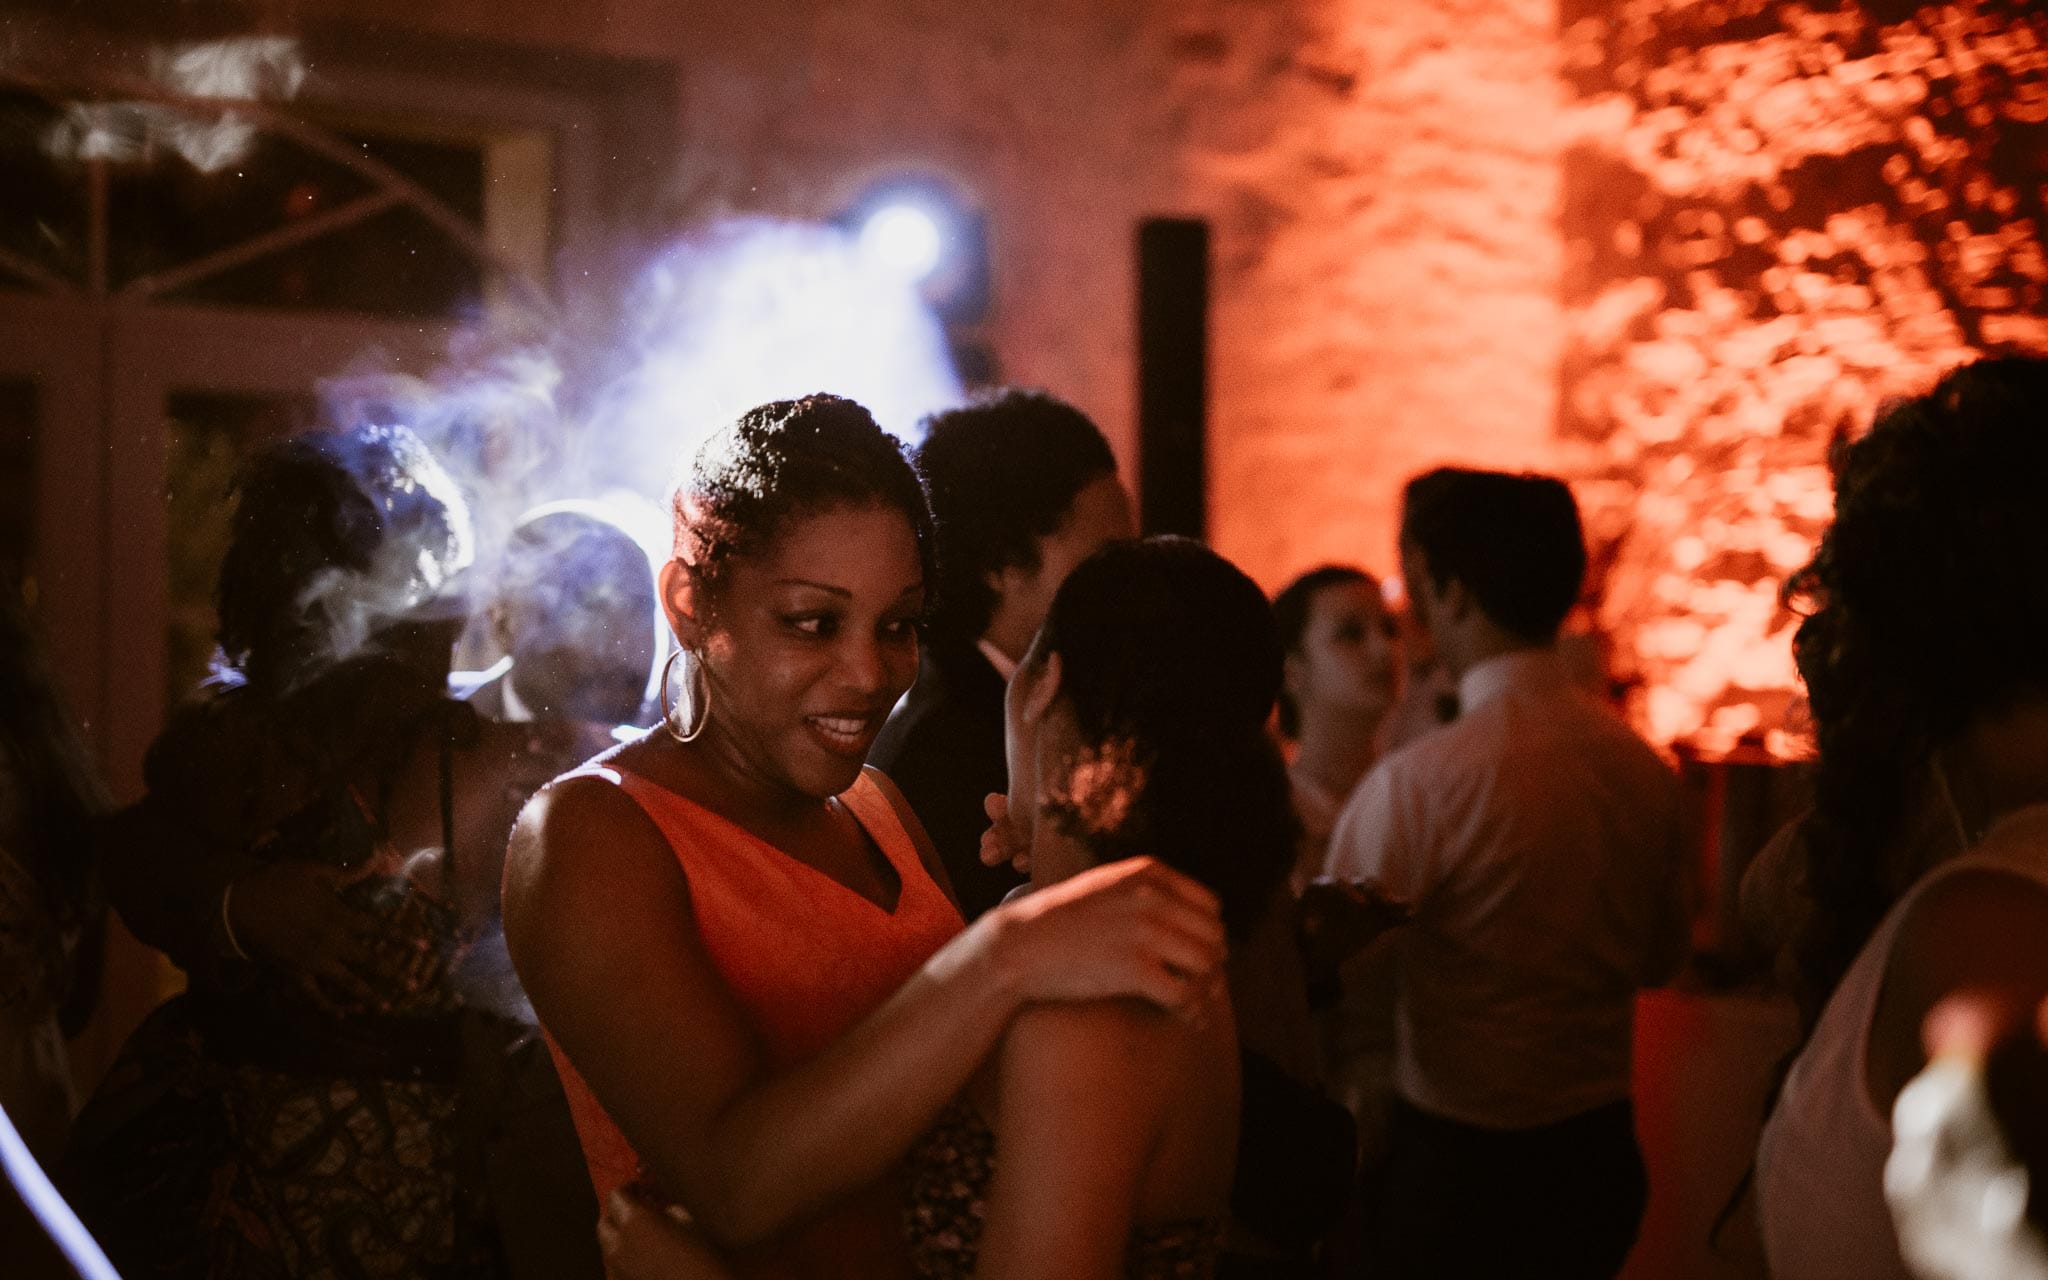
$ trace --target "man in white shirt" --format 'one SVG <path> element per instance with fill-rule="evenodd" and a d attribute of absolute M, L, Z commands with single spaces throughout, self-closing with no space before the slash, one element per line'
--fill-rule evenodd
<path fill-rule="evenodd" d="M 1566 485 L 1551 477 L 1443 469 L 1412 480 L 1404 495 L 1401 563 L 1411 599 L 1458 687 L 1459 719 L 1388 756 L 1353 792 L 1332 834 L 1326 871 L 1412 908 L 1397 993 L 1396 1114 L 1377 1212 L 1374 1255 L 1392 1275 L 1614 1276 L 1636 1238 L 1647 1190 L 1629 1099 L 1633 1008 L 1637 989 L 1670 980 L 1685 960 L 1687 926 L 1682 870 L 1686 841 L 1680 791 L 1665 763 L 1610 712 L 1575 688 L 1556 651 L 1557 632 L 1581 588 L 1586 558 L 1576 506 Z"/>

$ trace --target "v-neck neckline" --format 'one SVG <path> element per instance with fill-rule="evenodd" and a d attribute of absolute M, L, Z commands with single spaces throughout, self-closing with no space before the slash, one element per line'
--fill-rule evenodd
<path fill-rule="evenodd" d="M 777 858 L 821 879 L 887 919 L 897 918 L 909 889 L 909 879 L 878 834 L 870 828 L 858 809 L 844 797 L 868 782 L 865 772 L 846 793 L 832 797 L 847 814 L 873 854 L 879 855 L 882 866 L 886 866 L 895 883 L 894 901 L 886 907 L 867 895 L 690 796 L 635 773 L 643 782 L 679 799 L 694 810 L 729 828 L 744 838 L 772 852 Z"/>

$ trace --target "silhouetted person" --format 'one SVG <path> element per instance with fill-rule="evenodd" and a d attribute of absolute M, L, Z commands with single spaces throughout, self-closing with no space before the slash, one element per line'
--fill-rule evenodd
<path fill-rule="evenodd" d="M 2041 1218 L 2040 1183 L 2012 1200 L 1985 1194 L 1964 1214 L 1968 1144 L 1946 1140 L 1929 1150 L 1940 1090 L 1913 1105 L 1900 1091 L 1930 1061 L 1923 1026 L 1956 997 L 1994 997 L 2028 1016 L 2048 994 L 2048 589 L 2048 360 L 1983 360 L 1948 374 L 1927 394 L 1890 406 L 1840 460 L 1833 518 L 1812 560 L 1790 584 L 1806 615 L 1793 642 L 1815 729 L 1814 807 L 1751 876 L 1780 879 L 1743 888 L 1778 898 L 1787 971 L 1809 1032 L 1763 1127 L 1755 1170 L 1759 1221 L 1770 1272 L 1781 1280 L 1896 1280 L 1966 1239 L 1946 1230 L 1969 1224 L 1987 1249 L 2013 1222 L 1996 1212 L 2001 1201 Z M 1992 1058 L 1989 1102 L 2021 1157 L 2048 1150 L 2048 1113 L 2039 1084 L 2012 1077 Z M 1884 1192 L 1908 1190 L 1938 1153 L 1930 1212 L 1896 1237 Z M 1890 1178 L 1883 1165 L 1895 1138 L 1921 1150 Z M 1947 1268 L 1923 1275 L 2024 1274 Z"/>
<path fill-rule="evenodd" d="M 104 847 L 109 894 L 131 929 L 186 970 L 188 987 L 145 1019 L 78 1118 L 64 1190 L 129 1280 L 270 1275 L 469 1278 L 595 1275 L 600 1264 L 587 1225 L 596 1211 L 537 1032 L 511 1018 L 495 924 L 505 836 L 524 796 L 570 762 L 537 749 L 538 732 L 485 722 L 446 695 L 452 645 L 467 616 L 461 576 L 472 555 L 466 507 L 432 454 L 405 428 L 369 427 L 272 442 L 243 467 L 218 592 L 221 669 L 168 723 L 145 762 L 147 797 L 112 820 Z M 525 1122 L 553 1099 L 555 1160 Z"/>
<path fill-rule="evenodd" d="M 1637 989 L 1671 979 L 1686 955 L 1680 793 L 1663 760 L 1608 711 L 1576 690 L 1554 644 L 1580 588 L 1586 561 L 1577 509 L 1565 484 L 1550 477 L 1439 469 L 1407 486 L 1401 539 L 1404 577 L 1440 660 L 1458 680 L 1459 718 L 1385 758 L 1353 793 L 1332 834 L 1327 870 L 1408 905 L 1413 914 L 1399 959 L 1394 1109 L 1375 1232 L 1377 1258 L 1392 1276 L 1611 1276 L 1622 1266 L 1638 1228 L 1648 1192 L 1630 1104 L 1633 1010 Z"/>
<path fill-rule="evenodd" d="M 1116 475 L 1114 458 L 1099 430 L 1078 409 L 1042 392 L 1010 389 L 933 417 L 915 460 L 928 491 L 938 536 L 939 581 L 917 682 L 890 718 L 868 759 L 896 782 L 927 829 L 942 859 L 965 917 L 971 921 L 1023 882 L 1008 866 L 986 866 L 979 857 L 980 838 L 989 825 L 983 799 L 1007 789 L 1003 734 L 1004 689 L 1068 573 L 1098 547 L 1134 533 L 1130 501 Z"/>
<path fill-rule="evenodd" d="M 510 661 L 499 674 L 476 687 L 465 699 L 486 719 L 515 722 L 557 718 L 608 726 L 641 723 L 657 652 L 659 632 L 654 573 L 644 549 L 624 530 L 581 503 L 547 504 L 522 517 L 511 533 L 484 616 L 493 641 Z"/>

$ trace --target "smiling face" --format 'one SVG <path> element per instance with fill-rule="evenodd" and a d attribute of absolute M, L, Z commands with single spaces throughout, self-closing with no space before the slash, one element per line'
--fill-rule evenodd
<path fill-rule="evenodd" d="M 689 576 L 673 563 L 664 575 L 664 603 L 681 639 L 705 662 L 711 712 L 701 741 L 735 772 L 768 790 L 824 799 L 852 787 L 871 744 L 893 706 L 914 680 L 918 666 L 917 619 L 922 609 L 924 585 L 918 546 L 908 518 L 890 507 L 838 507 L 794 519 L 775 541 L 757 554 L 735 557 L 710 601 L 693 600 Z"/>

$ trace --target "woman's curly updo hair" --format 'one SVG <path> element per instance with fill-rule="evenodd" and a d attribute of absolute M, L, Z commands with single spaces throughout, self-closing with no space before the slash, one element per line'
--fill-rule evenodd
<path fill-rule="evenodd" d="M 1175 537 L 1110 544 L 1077 567 L 1057 591 L 1041 635 L 1041 651 L 1062 659 L 1060 698 L 1071 708 L 1082 745 L 1063 782 L 1052 785 L 1045 809 L 1062 830 L 1086 844 L 1101 861 L 1149 853 L 1216 891 L 1231 935 L 1244 937 L 1284 880 L 1293 860 L 1298 832 L 1285 767 L 1265 727 L 1281 683 L 1282 652 L 1265 596 L 1245 574 L 1199 542 Z"/>
<path fill-rule="evenodd" d="M 468 507 L 440 462 L 412 431 L 399 425 L 369 425 L 345 431 L 312 431 L 265 445 L 250 456 L 236 476 L 230 537 L 217 584 L 218 643 L 225 663 L 259 687 L 279 687 L 346 653 L 379 625 L 398 620 L 445 592 L 474 556 Z"/>
<path fill-rule="evenodd" d="M 1904 864 L 1896 845 L 1912 798 L 1924 792 L 1936 749 L 1980 716 L 2029 693 L 2048 692 L 2048 360 L 1998 357 L 1950 372 L 1930 393 L 1883 410 L 1869 434 L 1846 450 L 1836 479 L 1836 513 L 1813 559 L 1788 585 L 1788 595 L 1809 612 L 1795 639 L 1795 657 L 1809 694 L 1818 747 L 1814 808 L 1802 831 L 1811 908 L 1795 944 L 1806 1007 L 1818 1010 L 1883 916 L 1920 868 Z"/>
<path fill-rule="evenodd" d="M 900 512 L 912 527 L 926 584 L 935 582 L 932 520 L 923 488 L 901 444 L 881 428 L 865 408 L 843 397 L 817 393 L 800 399 L 770 402 L 752 409 L 702 442 L 673 499 L 673 551 L 714 610 L 734 558 L 760 554 L 800 519 L 838 508 L 877 506 Z"/>

